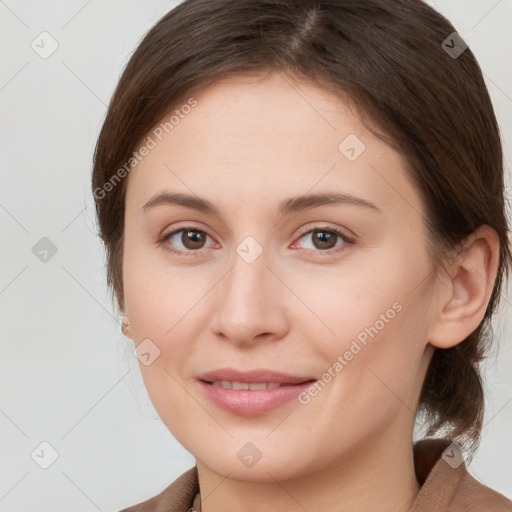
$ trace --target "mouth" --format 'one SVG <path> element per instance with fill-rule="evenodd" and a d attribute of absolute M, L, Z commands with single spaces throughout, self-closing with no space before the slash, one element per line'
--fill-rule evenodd
<path fill-rule="evenodd" d="M 231 368 L 222 368 L 198 375 L 197 379 L 215 385 L 237 389 L 251 389 L 245 385 L 252 385 L 264 384 L 271 387 L 276 387 L 284 385 L 291 385 L 300 384 L 317 379 L 312 376 L 300 376 L 288 374 L 268 369 L 258 369 L 246 371 L 241 371 Z"/>
<path fill-rule="evenodd" d="M 245 416 L 254 416 L 263 414 L 288 402 L 304 391 L 318 379 L 314 378 L 294 376 L 266 370 L 258 370 L 243 373 L 232 369 L 221 369 L 200 376 L 197 380 L 202 393 L 215 405 L 234 414 Z"/>
<path fill-rule="evenodd" d="M 313 379 L 305 381 L 294 384 L 294 383 L 265 382 L 251 382 L 229 381 L 220 381 L 222 380 L 214 381 L 201 381 L 214 386 L 218 386 L 226 389 L 241 390 L 248 390 L 255 391 L 269 389 L 273 389 L 281 387 L 290 386 L 294 386 L 298 384 L 312 383 L 315 380 Z"/>

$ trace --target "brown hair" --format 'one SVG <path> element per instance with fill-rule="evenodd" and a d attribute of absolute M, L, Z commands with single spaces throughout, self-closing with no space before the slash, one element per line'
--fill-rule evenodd
<path fill-rule="evenodd" d="M 96 146 L 92 183 L 101 237 L 107 250 L 107 281 L 121 311 L 124 307 L 122 272 L 125 198 L 127 166 L 140 142 L 165 115 L 196 88 L 234 74 L 270 71 L 286 71 L 322 85 L 353 103 L 369 129 L 405 156 L 410 176 L 421 194 L 427 213 L 426 225 L 433 268 L 441 268 L 446 250 L 455 248 L 480 225 L 487 224 L 497 231 L 500 241 L 500 264 L 492 295 L 481 325 L 464 341 L 450 349 L 436 349 L 421 392 L 418 412 L 424 414 L 429 436 L 444 429 L 473 454 L 479 442 L 483 418 L 484 396 L 478 362 L 483 358 L 491 339 L 490 319 L 497 306 L 503 279 L 508 276 L 511 257 L 505 213 L 502 148 L 495 113 L 478 64 L 469 47 L 458 56 L 449 53 L 442 43 L 447 40 L 451 49 L 455 46 L 453 25 L 421 0 L 210 0 L 186 0 L 165 15 L 145 36 L 127 64 L 113 96 Z"/>

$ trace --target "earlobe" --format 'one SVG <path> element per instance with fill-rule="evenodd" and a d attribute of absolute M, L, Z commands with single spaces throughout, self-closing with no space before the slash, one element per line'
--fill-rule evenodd
<path fill-rule="evenodd" d="M 127 316 L 123 314 L 121 318 L 122 323 L 121 328 L 122 331 L 125 336 L 131 339 L 131 335 L 130 324 L 129 320 Z"/>
<path fill-rule="evenodd" d="M 450 265 L 449 269 L 440 278 L 443 282 L 439 289 L 436 305 L 437 309 L 429 333 L 429 344 L 439 348 L 449 348 L 461 342 L 476 330 L 484 317 L 487 306 L 491 296 L 498 269 L 500 244 L 497 232 L 487 225 L 482 225 L 466 239 L 463 249 Z"/>

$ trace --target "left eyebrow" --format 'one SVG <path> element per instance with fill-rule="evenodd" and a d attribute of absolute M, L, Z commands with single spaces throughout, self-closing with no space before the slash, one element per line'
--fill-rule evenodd
<path fill-rule="evenodd" d="M 365 199 L 345 193 L 328 192 L 324 193 L 311 194 L 289 198 L 281 202 L 278 209 L 279 213 L 284 216 L 289 213 L 306 210 L 325 205 L 334 204 L 349 204 L 366 208 L 382 214 L 382 211 L 375 205 Z M 219 211 L 212 203 L 205 199 L 192 195 L 180 193 L 174 193 L 166 191 L 158 193 L 142 206 L 142 211 L 145 212 L 160 205 L 178 205 L 193 209 L 220 217 Z"/>
<path fill-rule="evenodd" d="M 283 215 L 293 212 L 305 210 L 325 205 L 334 204 L 349 204 L 368 208 L 382 214 L 382 211 L 375 205 L 365 199 L 345 193 L 329 192 L 327 193 L 319 193 L 306 195 L 290 198 L 282 202 L 279 207 L 279 212 Z"/>

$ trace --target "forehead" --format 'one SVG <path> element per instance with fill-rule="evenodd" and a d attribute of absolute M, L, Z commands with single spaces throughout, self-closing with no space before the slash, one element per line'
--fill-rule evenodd
<path fill-rule="evenodd" d="M 258 75 L 234 75 L 193 92 L 198 104 L 187 122 L 187 129 L 182 131 L 183 137 L 189 136 L 191 131 L 205 144 L 209 154 L 227 159 L 240 157 L 248 160 L 252 157 L 262 159 L 267 154 L 271 157 L 279 156 L 290 161 L 302 158 L 318 160 L 319 155 L 325 155 L 326 160 L 333 152 L 337 155 L 337 140 L 346 130 L 354 130 L 361 134 L 366 131 L 357 116 L 350 111 L 346 103 L 338 97 L 310 81 L 300 81 L 282 72 L 272 72 Z M 304 145 L 304 141 L 311 143 Z"/>
<path fill-rule="evenodd" d="M 402 156 L 369 131 L 342 98 L 310 81 L 297 80 L 279 71 L 262 75 L 235 75 L 196 90 L 190 96 L 196 101 L 193 108 L 186 108 L 188 97 L 166 114 L 149 135 L 155 145 L 130 173 L 127 202 L 134 202 L 140 207 L 155 191 L 168 188 L 204 194 L 211 184 L 229 199 L 254 197 L 255 193 L 273 195 L 282 191 L 282 195 L 305 193 L 309 190 L 336 188 L 348 193 L 357 193 L 364 189 L 373 202 L 395 201 L 398 207 L 410 209 L 412 204 L 420 201 L 405 171 L 405 161 Z M 174 113 L 174 124 L 168 123 Z"/>

